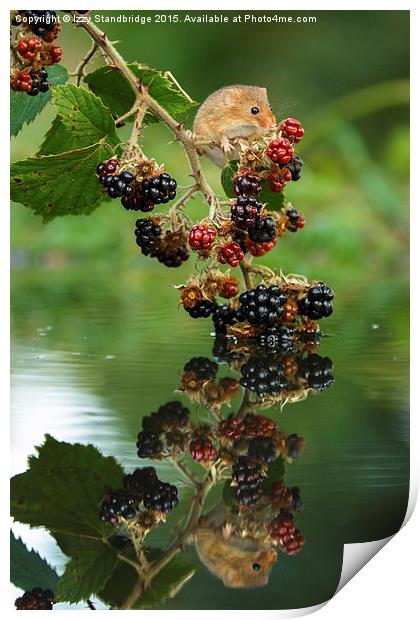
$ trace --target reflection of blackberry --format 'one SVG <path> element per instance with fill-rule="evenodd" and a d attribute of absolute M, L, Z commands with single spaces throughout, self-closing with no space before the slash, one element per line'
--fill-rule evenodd
<path fill-rule="evenodd" d="M 300 157 L 296 156 L 293 156 L 286 166 L 289 170 L 291 173 L 292 177 L 292 181 L 297 181 L 300 179 L 301 175 L 301 169 L 303 165 L 303 161 Z"/>
<path fill-rule="evenodd" d="M 145 492 L 143 503 L 146 508 L 157 512 L 168 513 L 178 504 L 178 492 L 177 487 L 171 484 L 158 481 Z"/>
<path fill-rule="evenodd" d="M 256 288 L 245 291 L 240 295 L 239 300 L 241 305 L 241 309 L 244 319 L 248 320 L 251 324 L 262 324 L 273 325 L 282 318 L 283 310 L 282 306 L 286 302 L 287 298 L 278 286 L 274 285 L 267 288 L 264 284 L 260 284 Z"/>
<path fill-rule="evenodd" d="M 300 362 L 299 369 L 299 375 L 307 381 L 308 387 L 318 391 L 323 391 L 330 387 L 334 383 L 333 370 L 333 362 L 327 357 L 322 357 L 317 354 L 311 354 Z"/>
<path fill-rule="evenodd" d="M 289 326 L 284 325 L 277 327 L 267 327 L 259 336 L 259 345 L 268 351 L 289 351 L 293 344 L 293 331 Z"/>
<path fill-rule="evenodd" d="M 138 500 L 132 494 L 122 490 L 118 490 L 109 494 L 101 503 L 99 516 L 100 520 L 115 526 L 119 523 L 121 517 L 128 519 L 134 518 L 136 511 L 135 507 Z"/>
<path fill-rule="evenodd" d="M 152 218 L 145 218 L 136 220 L 136 226 L 135 233 L 137 245 L 141 248 L 142 253 L 145 255 L 153 254 L 159 246 L 159 242 L 162 232 L 160 225 L 153 222 Z"/>
<path fill-rule="evenodd" d="M 153 458 L 159 456 L 163 449 L 163 444 L 159 438 L 159 434 L 155 432 L 147 430 L 142 430 L 138 435 L 138 440 L 136 444 L 138 450 L 137 453 L 140 458 Z"/>
<path fill-rule="evenodd" d="M 234 191 L 237 196 L 243 195 L 258 194 L 261 192 L 261 180 L 259 176 L 254 174 L 246 174 L 248 175 L 236 176 L 233 182 L 233 187 Z"/>
<path fill-rule="evenodd" d="M 331 315 L 333 311 L 332 301 L 334 297 L 334 293 L 332 289 L 326 286 L 324 282 L 319 282 L 309 288 L 306 296 L 299 304 L 299 309 L 302 315 L 312 319 L 318 320 L 323 317 L 327 317 Z"/>
<path fill-rule="evenodd" d="M 144 491 L 152 486 L 158 479 L 155 468 L 153 467 L 136 468 L 131 474 L 128 474 L 124 477 L 123 482 L 125 489 L 137 495 L 143 495 Z"/>
<path fill-rule="evenodd" d="M 268 394 L 274 397 L 279 396 L 281 392 L 287 385 L 287 381 L 283 373 L 283 369 L 280 363 L 274 360 L 272 361 L 268 358 L 252 356 L 241 368 L 241 377 L 240 382 L 243 387 L 254 392 L 259 396 L 262 397 Z"/>
<path fill-rule="evenodd" d="M 276 237 L 276 225 L 275 221 L 272 217 L 268 216 L 261 219 L 252 227 L 248 230 L 250 239 L 255 243 L 264 243 L 268 242 L 272 240 Z"/>
<path fill-rule="evenodd" d="M 50 590 L 43 590 L 42 588 L 36 587 L 30 591 L 26 591 L 23 595 L 15 600 L 15 606 L 17 610 L 53 610 L 54 596 Z"/>
<path fill-rule="evenodd" d="M 231 206 L 231 219 L 239 228 L 244 229 L 254 226 L 260 218 L 260 213 L 263 205 L 254 198 L 255 197 L 244 195 L 239 195 L 237 199 L 236 203 Z"/>
<path fill-rule="evenodd" d="M 153 412 L 148 416 L 143 417 L 142 422 L 143 431 L 150 431 L 158 434 L 165 430 L 182 427 L 186 426 L 189 422 L 190 412 L 180 401 L 171 401 L 161 406 L 156 412 Z"/>
<path fill-rule="evenodd" d="M 276 458 L 276 447 L 274 441 L 270 437 L 262 436 L 257 436 L 252 439 L 249 444 L 248 451 L 248 455 L 258 461 L 265 463 L 272 463 Z"/>
<path fill-rule="evenodd" d="M 212 313 L 215 307 L 214 301 L 206 300 L 201 300 L 192 307 L 190 308 L 184 306 L 185 310 L 188 312 L 191 317 L 195 319 L 200 318 L 208 318 Z"/>
<path fill-rule="evenodd" d="M 212 318 L 216 334 L 225 334 L 227 331 L 227 327 L 236 324 L 242 320 L 241 311 L 237 308 L 232 308 L 231 306 L 224 304 L 217 304 L 217 305 L 212 314 Z"/>
<path fill-rule="evenodd" d="M 200 357 L 194 357 L 185 364 L 183 372 L 186 373 L 193 373 L 198 380 L 204 380 L 202 381 L 210 380 L 215 378 L 218 370 L 218 365 L 207 357 L 198 356 Z"/>
<path fill-rule="evenodd" d="M 244 485 L 254 485 L 262 481 L 261 465 L 253 460 L 248 456 L 240 456 L 237 462 L 232 465 L 232 478 L 239 486 Z"/>

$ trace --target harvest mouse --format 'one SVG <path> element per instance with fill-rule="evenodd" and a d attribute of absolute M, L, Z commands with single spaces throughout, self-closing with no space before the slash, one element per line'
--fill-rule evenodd
<path fill-rule="evenodd" d="M 248 588 L 264 586 L 268 583 L 271 570 L 277 559 L 276 551 L 256 540 L 250 537 L 242 537 L 234 533 L 227 523 L 227 512 L 224 505 L 220 504 L 203 518 L 195 533 L 195 543 L 197 552 L 200 559 L 210 572 L 223 581 L 225 586 L 233 588 Z"/>
<path fill-rule="evenodd" d="M 228 140 L 236 138 L 243 138 L 258 139 L 268 130 L 276 126 L 276 120 L 268 100 L 266 88 L 243 85 L 233 85 L 221 88 L 209 96 L 203 103 L 199 109 L 194 120 L 193 131 L 199 154 L 203 153 L 213 160 L 218 166 L 223 167 L 228 159 L 234 159 L 237 155 L 233 146 Z"/>

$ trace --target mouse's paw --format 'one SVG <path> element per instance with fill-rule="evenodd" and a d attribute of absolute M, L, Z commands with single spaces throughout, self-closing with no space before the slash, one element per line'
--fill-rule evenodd
<path fill-rule="evenodd" d="M 235 147 L 229 140 L 226 136 L 222 136 L 221 141 L 221 147 L 224 153 L 227 155 L 235 150 Z"/>

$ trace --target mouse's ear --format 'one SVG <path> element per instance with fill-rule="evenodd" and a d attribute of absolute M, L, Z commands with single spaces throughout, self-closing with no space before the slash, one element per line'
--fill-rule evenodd
<path fill-rule="evenodd" d="M 235 91 L 232 89 L 226 89 L 224 95 L 224 101 L 225 105 L 235 105 L 237 99 Z"/>
<path fill-rule="evenodd" d="M 265 98 L 269 97 L 268 96 L 267 88 L 265 87 L 260 87 L 260 90 Z"/>

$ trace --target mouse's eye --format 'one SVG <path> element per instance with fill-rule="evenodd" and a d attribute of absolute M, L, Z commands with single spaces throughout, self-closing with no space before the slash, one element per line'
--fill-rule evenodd
<path fill-rule="evenodd" d="M 251 113 L 254 115 L 258 114 L 260 110 L 259 109 L 259 108 L 255 106 L 251 108 Z"/>
<path fill-rule="evenodd" d="M 254 563 L 252 566 L 253 571 L 257 572 L 260 571 L 261 567 L 262 566 L 258 563 Z"/>

